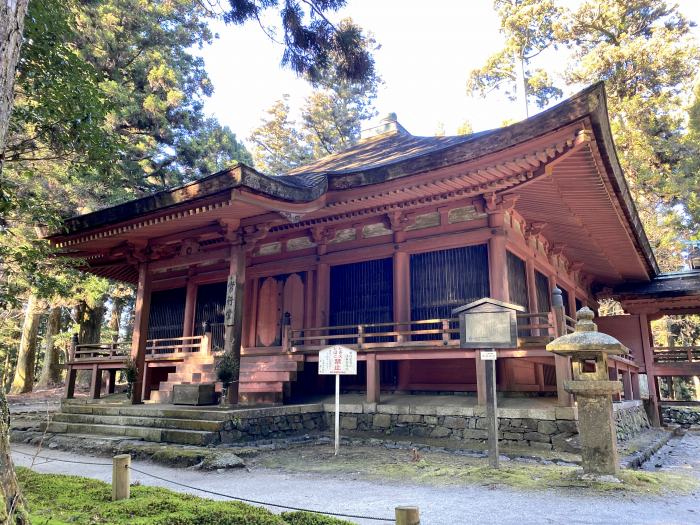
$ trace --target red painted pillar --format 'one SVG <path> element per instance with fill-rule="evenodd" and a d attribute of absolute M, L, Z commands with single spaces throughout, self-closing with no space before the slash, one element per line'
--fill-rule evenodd
<path fill-rule="evenodd" d="M 376 353 L 366 353 L 366 385 L 367 403 L 378 403 L 380 400 L 380 361 L 377 360 Z"/>
<path fill-rule="evenodd" d="M 529 306 L 529 310 L 531 313 L 540 312 L 537 302 L 537 297 L 535 273 L 535 269 L 534 260 L 531 258 L 527 258 L 526 263 L 526 273 L 527 287 Z M 541 320 L 537 319 L 535 324 L 542 324 Z"/>
<path fill-rule="evenodd" d="M 655 371 L 655 366 L 653 352 L 651 330 L 647 313 L 640 313 L 639 317 L 645 369 L 647 376 L 649 395 L 649 404 L 648 415 L 650 419 L 650 423 L 655 427 L 660 427 L 662 423 L 658 393 L 658 389 Z"/>
<path fill-rule="evenodd" d="M 229 271 L 226 296 L 226 303 L 224 319 L 224 351 L 233 355 L 240 361 L 241 352 L 245 286 L 246 276 L 246 265 L 245 248 L 243 242 L 235 242 L 231 245 L 230 254 Z M 237 376 L 227 391 L 228 402 L 233 405 L 238 404 L 239 384 Z"/>
<path fill-rule="evenodd" d="M 501 209 L 490 212 L 488 217 L 491 234 L 488 243 L 488 252 L 490 296 L 495 299 L 508 302 L 509 298 L 507 272 L 506 239 L 504 226 L 505 212 Z M 485 366 L 480 357 L 478 349 L 475 353 L 476 359 L 477 401 L 479 405 L 486 405 L 486 377 Z"/>
<path fill-rule="evenodd" d="M 402 323 L 410 320 L 411 316 L 410 303 L 410 254 L 397 249 L 393 256 L 393 319 L 395 323 Z M 411 360 L 402 360 L 398 362 L 397 381 L 397 386 L 398 390 L 408 390 L 410 379 L 410 374 Z M 396 330 L 401 331 L 410 329 L 410 324 L 396 324 Z M 397 342 L 404 342 L 407 338 L 401 335 L 397 337 Z"/>
<path fill-rule="evenodd" d="M 191 337 L 194 333 L 195 311 L 197 290 L 197 286 L 193 281 L 191 276 L 187 279 L 186 291 L 185 306 L 183 328 L 183 337 Z"/>
<path fill-rule="evenodd" d="M 503 212 L 489 214 L 489 225 L 492 229 L 492 235 L 489 240 L 488 245 L 489 274 L 490 280 L 490 289 L 491 297 L 495 299 L 507 302 L 509 300 L 507 274 L 506 247 L 506 239 L 503 224 L 504 219 Z"/>
<path fill-rule="evenodd" d="M 321 327 L 328 326 L 328 313 L 330 301 L 330 268 L 329 264 L 320 261 L 317 266 L 317 279 L 316 310 L 315 314 L 316 324 L 315 322 L 316 327 Z"/>
<path fill-rule="evenodd" d="M 147 262 L 141 262 L 138 266 L 138 282 L 134 316 L 134 325 L 132 337 L 131 354 L 132 358 L 135 362 L 138 370 L 137 378 L 132 392 L 132 396 L 131 400 L 132 404 L 140 404 L 145 396 L 147 385 L 147 374 L 145 358 L 146 354 L 151 295 L 151 275 L 149 271 L 149 266 Z"/>

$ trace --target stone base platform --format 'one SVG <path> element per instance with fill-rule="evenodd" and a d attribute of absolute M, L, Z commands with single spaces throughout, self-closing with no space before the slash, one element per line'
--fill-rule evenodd
<path fill-rule="evenodd" d="M 293 405 L 254 408 L 177 406 L 169 404 L 130 405 L 121 400 L 111 403 L 106 399 L 96 403 L 86 400 L 63 402 L 61 412 L 55 415 L 48 428 L 48 432 L 61 433 L 127 436 L 151 441 L 198 445 L 237 443 L 284 438 L 311 433 L 324 432 L 333 428 L 334 398 L 324 397 Z M 420 441 L 426 438 L 448 439 L 457 442 L 483 442 L 487 439 L 485 407 L 480 407 L 473 396 L 407 395 L 384 395 L 381 404 L 363 402 L 364 395 L 341 395 L 341 429 L 344 434 L 382 436 Z M 557 407 L 551 398 L 505 398 L 499 399 L 499 436 L 503 445 L 529 446 L 535 449 L 575 452 L 577 448 L 577 409 L 573 407 Z M 641 402 L 614 403 L 618 426 L 618 439 L 624 439 L 649 426 Z"/>

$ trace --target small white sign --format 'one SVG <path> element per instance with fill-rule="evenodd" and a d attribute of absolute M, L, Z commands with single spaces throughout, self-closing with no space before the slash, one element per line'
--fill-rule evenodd
<path fill-rule="evenodd" d="M 490 350 L 488 351 L 481 351 L 480 353 L 480 357 L 482 361 L 490 360 L 494 362 L 497 358 L 497 352 L 494 350 Z"/>
<path fill-rule="evenodd" d="M 349 348 L 339 345 L 335 345 L 319 351 L 319 358 L 318 373 L 321 375 L 357 375 L 357 352 Z"/>

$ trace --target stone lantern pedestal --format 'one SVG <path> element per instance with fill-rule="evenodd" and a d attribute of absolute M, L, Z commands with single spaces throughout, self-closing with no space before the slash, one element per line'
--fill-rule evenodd
<path fill-rule="evenodd" d="M 623 390 L 621 381 L 610 381 L 608 369 L 608 355 L 628 355 L 630 350 L 613 337 L 597 331 L 597 326 L 593 322 L 594 312 L 585 306 L 577 312 L 576 332 L 558 338 L 547 345 L 547 350 L 560 355 L 571 357 L 573 379 L 564 383 L 566 391 L 575 395 L 578 406 L 579 430 L 582 448 L 582 463 L 584 474 L 615 476 L 619 473 L 615 423 L 612 404 L 612 395 Z"/>

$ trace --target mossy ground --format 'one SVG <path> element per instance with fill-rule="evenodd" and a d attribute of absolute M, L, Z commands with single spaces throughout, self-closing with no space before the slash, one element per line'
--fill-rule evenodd
<path fill-rule="evenodd" d="M 653 473 L 631 470 L 622 470 L 620 477 L 624 483 L 594 482 L 581 480 L 577 474 L 581 470 L 576 467 L 509 461 L 502 462 L 499 471 L 488 468 L 487 460 L 448 453 L 432 452 L 421 453 L 419 461 L 414 461 L 411 453 L 404 450 L 389 450 L 379 447 L 347 447 L 342 449 L 338 457 L 334 457 L 332 447 L 323 446 L 296 450 L 282 450 L 260 456 L 255 463 L 261 467 L 282 469 L 288 471 L 327 474 L 408 483 L 422 483 L 434 485 L 465 485 L 502 486 L 525 490 L 584 488 L 592 493 L 609 491 L 650 494 L 687 493 L 698 487 L 698 480 L 687 476 L 663 473 Z"/>
<path fill-rule="evenodd" d="M 116 502 L 111 501 L 111 486 L 103 482 L 80 477 L 49 474 L 39 474 L 25 468 L 17 468 L 17 474 L 29 506 L 31 523 L 38 525 L 88 525 L 100 524 L 123 525 L 341 525 L 351 523 L 320 515 L 298 512 L 285 513 L 280 516 L 261 508 L 234 501 L 219 502 L 182 494 L 158 487 L 132 486 L 130 499 Z"/>

